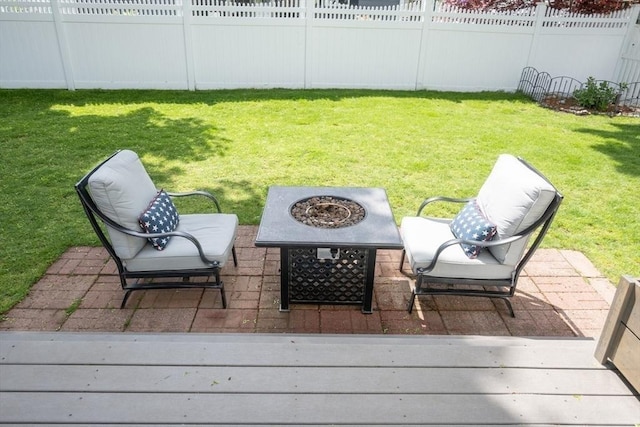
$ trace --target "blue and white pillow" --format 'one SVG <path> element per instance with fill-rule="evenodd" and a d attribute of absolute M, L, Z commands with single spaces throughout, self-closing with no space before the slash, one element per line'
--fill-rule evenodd
<path fill-rule="evenodd" d="M 174 231 L 177 227 L 179 222 L 179 215 L 176 208 L 169 195 L 163 189 L 162 188 L 151 202 L 146 210 L 139 216 L 139 223 L 142 229 L 147 233 L 161 233 Z M 150 243 L 158 250 L 164 250 L 170 239 L 170 236 L 158 238 L 149 238 Z"/>
<path fill-rule="evenodd" d="M 486 241 L 490 241 L 495 235 L 497 230 L 496 225 L 490 222 L 483 214 L 475 201 L 473 200 L 468 202 L 453 220 L 450 225 L 450 229 L 456 238 L 467 240 Z M 462 243 L 461 246 L 467 256 L 472 259 L 477 257 L 483 248 L 479 246 Z"/>

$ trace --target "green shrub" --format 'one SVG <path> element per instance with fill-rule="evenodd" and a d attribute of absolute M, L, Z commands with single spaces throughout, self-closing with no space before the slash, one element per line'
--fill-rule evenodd
<path fill-rule="evenodd" d="M 601 81 L 598 85 L 593 77 L 589 77 L 585 85 L 580 89 L 575 90 L 573 94 L 580 106 L 589 109 L 593 109 L 599 111 L 606 111 L 608 106 L 615 101 L 617 95 L 627 86 L 623 83 L 620 84 L 618 89 L 612 86 L 606 81 Z"/>

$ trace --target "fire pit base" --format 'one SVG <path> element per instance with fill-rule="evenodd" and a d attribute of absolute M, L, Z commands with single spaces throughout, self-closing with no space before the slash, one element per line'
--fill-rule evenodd
<path fill-rule="evenodd" d="M 367 281 L 369 250 L 358 248 L 288 248 L 288 275 L 289 301 L 295 303 L 362 304 L 365 300 L 365 289 Z"/>

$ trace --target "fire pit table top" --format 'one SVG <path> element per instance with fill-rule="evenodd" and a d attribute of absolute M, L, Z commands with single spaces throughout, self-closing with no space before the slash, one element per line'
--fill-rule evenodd
<path fill-rule="evenodd" d="M 357 247 L 383 249 L 403 249 L 402 241 L 385 190 L 381 188 L 343 187 L 299 187 L 273 186 L 269 189 L 255 243 L 257 247 L 283 247 L 288 246 L 305 247 Z M 366 211 L 364 219 L 356 224 L 339 228 L 327 228 L 315 227 L 301 223 L 292 216 L 291 211 L 292 206 L 302 200 L 317 196 L 329 196 L 353 201 L 364 207 Z"/>

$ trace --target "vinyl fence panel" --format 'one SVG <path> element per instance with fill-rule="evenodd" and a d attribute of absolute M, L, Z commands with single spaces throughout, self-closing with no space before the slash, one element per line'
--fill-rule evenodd
<path fill-rule="evenodd" d="M 46 5 L 39 7 L 30 5 L 28 9 L 17 6 L 0 8 L 0 87 L 13 88 L 66 88 L 67 84 L 55 25 L 50 7 Z"/>
<path fill-rule="evenodd" d="M 184 42 L 182 25 L 134 23 L 110 23 L 96 22 L 88 23 L 72 22 L 66 26 L 76 88 L 97 88 L 114 89 L 127 88 L 150 89 L 154 88 L 171 89 L 187 89 L 186 68 Z"/>
<path fill-rule="evenodd" d="M 628 31 L 632 24 L 633 13 L 629 10 L 620 11 L 605 15 L 582 16 L 545 8 L 545 14 L 538 38 L 538 42 L 534 50 L 529 66 L 546 71 L 553 75 L 565 75 L 584 81 L 590 76 L 604 80 L 614 80 L 615 71 L 620 57 L 621 49 Z"/>
<path fill-rule="evenodd" d="M 634 50 L 639 6 L 603 16 L 577 16 L 549 9 L 543 4 L 530 9 L 502 13 L 461 10 L 433 0 L 398 0 L 398 4 L 385 5 L 389 0 L 360 0 L 358 6 L 322 0 L 0 0 L 0 87 L 177 89 L 264 88 L 334 88 L 427 89 L 470 91 L 485 90 L 516 90 L 522 69 L 530 67 L 583 80 L 590 75 L 602 81 L 640 74 L 640 62 Z"/>
<path fill-rule="evenodd" d="M 640 16 L 638 16 L 636 25 L 631 27 L 628 34 L 627 39 L 624 45 L 617 69 L 615 82 L 625 82 L 629 83 L 634 82 L 640 82 Z"/>
<path fill-rule="evenodd" d="M 305 28 L 303 22 L 293 25 L 287 21 L 287 25 L 278 25 L 274 23 L 267 23 L 204 25 L 194 25 L 192 35 L 195 66 L 195 75 L 198 89 L 241 88 L 271 88 L 275 87 L 304 88 L 305 52 Z"/>

